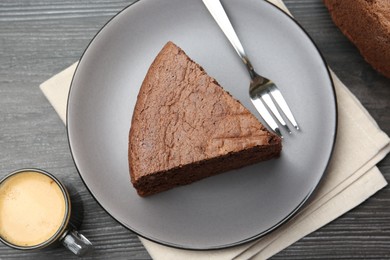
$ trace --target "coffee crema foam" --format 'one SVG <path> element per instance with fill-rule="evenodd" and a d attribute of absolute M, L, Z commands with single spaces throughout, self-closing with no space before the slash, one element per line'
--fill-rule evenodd
<path fill-rule="evenodd" d="M 47 241 L 60 229 L 66 216 L 66 203 L 65 196 L 57 183 L 49 177 L 39 172 L 28 171 L 9 176 L 0 186 L 0 237 L 11 244 L 23 247 L 28 247 L 38 245 Z"/>

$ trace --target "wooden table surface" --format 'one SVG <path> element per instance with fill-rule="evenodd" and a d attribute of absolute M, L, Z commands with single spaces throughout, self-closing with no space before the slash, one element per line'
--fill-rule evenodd
<path fill-rule="evenodd" d="M 0 5 L 0 176 L 19 168 L 34 167 L 48 170 L 66 182 L 71 183 L 78 189 L 84 203 L 85 217 L 81 230 L 93 243 L 95 247 L 94 253 L 84 259 L 151 259 L 135 234 L 121 226 L 100 207 L 87 191 L 76 170 L 70 154 L 65 127 L 38 87 L 39 84 L 78 60 L 91 39 L 108 20 L 132 1 L 121 0 L 1 0 Z M 295 243 L 275 256 L 274 259 L 390 259 L 390 187 L 386 187 L 361 205 L 329 224 Z M 308 32 L 317 44 L 330 66 L 367 109 L 386 133 L 390 135 L 390 81 L 373 70 L 363 59 L 357 50 L 340 32 L 333 24 L 321 0 L 284 0 L 295 17 Z M 0 259 L 78 259 L 64 248 L 59 248 L 27 253 L 11 249 L 0 244 Z M 379 163 L 380 169 L 388 181 L 390 180 L 390 155 Z"/>

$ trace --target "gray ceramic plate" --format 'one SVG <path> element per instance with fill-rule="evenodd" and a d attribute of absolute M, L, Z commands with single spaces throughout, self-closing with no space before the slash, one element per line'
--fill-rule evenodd
<path fill-rule="evenodd" d="M 256 111 L 250 102 L 248 94 L 249 78 L 244 66 L 200 0 L 167 0 L 163 1 L 143 0 L 127 8 L 109 22 L 95 37 L 85 52 L 74 75 L 68 102 L 68 136 L 75 163 L 81 176 L 89 190 L 106 211 L 127 228 L 148 239 L 171 246 L 194 249 L 222 248 L 246 242 L 259 237 L 279 226 L 297 211 L 308 198 L 319 183 L 326 169 L 334 144 L 337 114 L 334 90 L 326 65 L 314 44 L 300 27 L 290 18 L 274 6 L 264 1 L 256 0 L 224 0 L 223 3 L 256 70 L 275 81 L 290 105 L 303 130 L 285 138 L 281 158 L 229 172 L 147 198 L 139 198 L 130 183 L 127 152 L 130 123 L 139 88 L 150 64 L 165 43 L 171 40 L 182 48 L 227 90 L 257 116 Z"/>

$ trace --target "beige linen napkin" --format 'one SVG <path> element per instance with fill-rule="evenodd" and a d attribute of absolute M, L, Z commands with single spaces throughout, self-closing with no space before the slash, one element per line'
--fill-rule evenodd
<path fill-rule="evenodd" d="M 333 155 L 326 175 L 319 188 L 309 203 L 302 209 L 288 222 L 273 232 L 262 238 L 244 245 L 226 249 L 207 251 L 196 251 L 176 249 L 165 246 L 140 238 L 145 247 L 154 259 L 247 259 L 252 257 L 256 259 L 263 259 L 268 258 L 282 250 L 303 237 L 330 222 L 358 205 L 387 185 L 386 181 L 375 165 L 390 152 L 390 139 L 384 132 L 379 129 L 376 123 L 360 103 L 338 78 L 332 73 L 336 91 L 338 107 L 338 134 Z M 40 87 L 63 121 L 66 122 L 66 105 L 69 87 L 77 62 L 71 66 L 43 83 Z M 288 12 L 285 6 L 281 0 L 269 0 L 283 9 Z"/>

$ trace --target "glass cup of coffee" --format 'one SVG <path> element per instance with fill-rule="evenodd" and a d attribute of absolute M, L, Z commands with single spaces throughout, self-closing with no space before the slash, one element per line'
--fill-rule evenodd
<path fill-rule="evenodd" d="M 10 173 L 0 180 L 0 241 L 13 248 L 23 250 L 32 250 L 55 246 L 61 243 L 73 253 L 80 256 L 85 254 L 92 250 L 92 245 L 90 241 L 81 234 L 76 231 L 76 226 L 72 221 L 72 205 L 68 189 L 55 177 L 51 174 L 45 171 L 37 169 L 22 169 Z"/>

